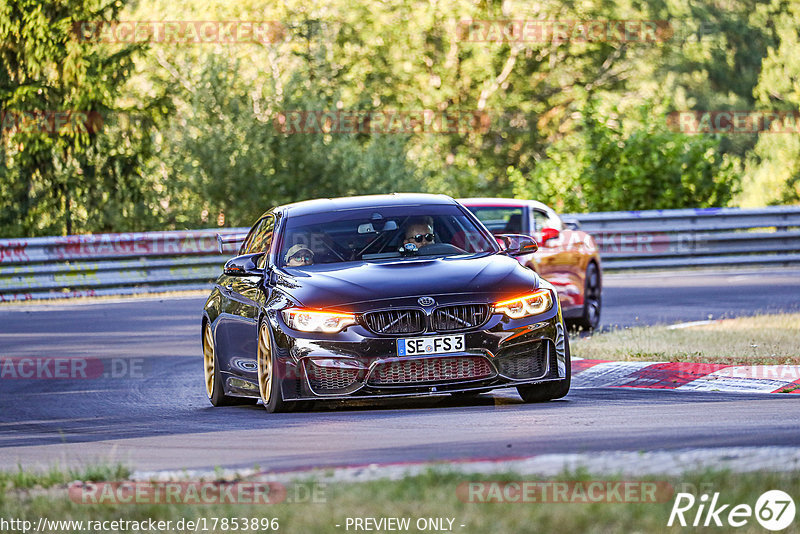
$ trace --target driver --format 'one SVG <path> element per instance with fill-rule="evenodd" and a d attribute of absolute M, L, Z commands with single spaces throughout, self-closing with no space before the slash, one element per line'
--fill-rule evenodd
<path fill-rule="evenodd" d="M 313 265 L 314 253 L 306 245 L 300 244 L 296 244 L 289 249 L 286 254 L 285 257 L 286 266 L 292 267 Z"/>
<path fill-rule="evenodd" d="M 414 244 L 419 249 L 435 242 L 435 236 L 433 228 L 433 220 L 429 217 L 417 217 L 409 220 L 405 232 L 404 245 Z"/>

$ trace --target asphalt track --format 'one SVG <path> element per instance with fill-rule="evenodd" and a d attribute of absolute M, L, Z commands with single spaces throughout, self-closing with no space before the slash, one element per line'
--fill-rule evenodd
<path fill-rule="evenodd" d="M 99 461 L 127 463 L 138 469 L 174 469 L 225 466 L 283 470 L 351 464 L 515 457 L 567 452 L 663 450 L 705 447 L 800 445 L 800 396 L 595 388 L 575 389 L 563 400 L 539 405 L 524 405 L 512 390 L 497 391 L 472 401 L 437 399 L 351 406 L 323 406 L 311 413 L 267 415 L 260 406 L 212 408 L 204 395 L 200 352 L 199 319 L 203 298 L 100 301 L 95 303 L 0 307 L 0 358 L 55 356 L 97 358 L 107 364 L 102 377 L 80 380 L 42 379 L 0 379 L 0 468 L 90 464 Z M 608 276 L 605 280 L 603 325 L 657 324 L 800 309 L 800 268 L 775 270 L 662 273 Z"/>

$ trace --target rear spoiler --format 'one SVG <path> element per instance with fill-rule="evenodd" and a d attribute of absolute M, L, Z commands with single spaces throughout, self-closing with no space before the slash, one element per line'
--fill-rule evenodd
<path fill-rule="evenodd" d="M 229 234 L 219 234 L 219 232 L 216 236 L 218 246 L 218 250 L 221 254 L 225 253 L 225 245 L 235 244 L 239 245 L 245 241 L 247 234 L 243 233 Z"/>

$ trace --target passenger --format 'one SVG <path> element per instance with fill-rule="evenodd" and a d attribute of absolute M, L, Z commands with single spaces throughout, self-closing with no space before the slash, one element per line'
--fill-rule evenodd
<path fill-rule="evenodd" d="M 435 243 L 435 236 L 433 228 L 433 220 L 429 217 L 417 217 L 409 220 L 405 232 L 404 245 L 414 244 L 418 249 L 431 244 Z"/>
<path fill-rule="evenodd" d="M 306 245 L 300 244 L 296 244 L 289 249 L 285 256 L 286 266 L 292 267 L 313 265 L 314 253 Z"/>

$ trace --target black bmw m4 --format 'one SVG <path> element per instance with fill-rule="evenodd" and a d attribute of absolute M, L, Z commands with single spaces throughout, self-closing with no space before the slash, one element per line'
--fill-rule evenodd
<path fill-rule="evenodd" d="M 270 413 L 310 407 L 312 401 L 469 394 L 515 386 L 524 401 L 537 402 L 564 397 L 570 388 L 570 350 L 555 288 L 513 257 L 535 253 L 537 244 L 527 235 L 494 236 L 465 208 L 447 195 L 394 194 L 306 201 L 274 208 L 265 213 L 247 234 L 236 257 L 227 262 L 203 309 L 202 334 L 206 391 L 213 406 L 261 401 Z"/>

